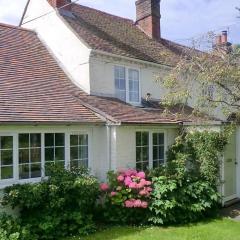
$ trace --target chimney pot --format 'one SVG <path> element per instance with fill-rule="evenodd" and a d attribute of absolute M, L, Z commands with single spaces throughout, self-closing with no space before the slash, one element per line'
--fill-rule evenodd
<path fill-rule="evenodd" d="M 136 3 L 136 25 L 150 37 L 154 39 L 160 39 L 161 35 L 160 26 L 160 17 L 161 19 L 160 10 L 160 1 L 162 0 L 137 0 Z"/>
<path fill-rule="evenodd" d="M 228 42 L 228 32 L 226 31 L 222 31 L 221 42 L 223 44 L 227 44 Z"/>
<path fill-rule="evenodd" d="M 48 0 L 49 4 L 53 7 L 56 8 L 63 8 L 61 7 L 66 6 L 62 9 L 69 11 L 71 11 L 71 0 Z"/>

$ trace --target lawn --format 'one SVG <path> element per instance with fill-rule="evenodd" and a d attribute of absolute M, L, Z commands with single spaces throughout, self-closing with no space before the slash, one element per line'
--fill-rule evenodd
<path fill-rule="evenodd" d="M 207 222 L 184 226 L 163 228 L 159 227 L 144 227 L 140 228 L 136 227 L 113 227 L 87 237 L 69 238 L 65 240 L 69 240 L 126 240 L 233 240 L 240 240 L 240 222 L 236 222 L 232 220 L 224 219 L 220 220 L 214 220 Z"/>

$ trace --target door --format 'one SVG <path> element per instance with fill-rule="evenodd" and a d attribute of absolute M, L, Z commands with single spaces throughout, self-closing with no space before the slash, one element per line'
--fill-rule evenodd
<path fill-rule="evenodd" d="M 237 197 L 237 179 L 236 181 L 237 173 L 236 175 L 237 171 L 236 149 L 236 134 L 234 133 L 231 137 L 230 141 L 226 148 L 224 155 L 224 200 L 227 201 L 231 200 Z"/>

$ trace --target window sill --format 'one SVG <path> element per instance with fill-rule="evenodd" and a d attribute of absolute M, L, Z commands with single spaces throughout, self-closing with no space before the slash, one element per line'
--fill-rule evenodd
<path fill-rule="evenodd" d="M 27 179 L 21 180 L 8 180 L 0 181 L 0 190 L 2 190 L 7 187 L 14 185 L 21 184 L 29 184 L 27 183 L 31 184 L 32 182 L 32 184 L 41 182 L 42 181 L 47 179 L 47 177 L 42 177 L 40 178 Z"/>

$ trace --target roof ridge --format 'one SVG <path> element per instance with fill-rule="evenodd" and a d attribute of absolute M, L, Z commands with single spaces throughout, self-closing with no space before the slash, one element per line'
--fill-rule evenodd
<path fill-rule="evenodd" d="M 20 30 L 30 32 L 35 34 L 37 33 L 33 30 L 25 28 L 18 26 L 13 25 L 5 23 L 1 23 L 0 21 L 0 26 L 4 27 L 9 28 Z"/>
<path fill-rule="evenodd" d="M 80 4 L 74 3 L 72 4 L 74 5 L 86 8 L 87 9 L 93 10 L 100 13 L 105 14 L 109 16 L 116 17 L 114 18 L 119 18 L 130 22 L 135 23 L 134 20 L 129 18 L 123 17 L 109 13 L 105 11 L 94 8 Z"/>

